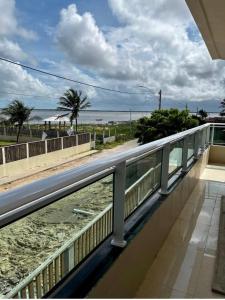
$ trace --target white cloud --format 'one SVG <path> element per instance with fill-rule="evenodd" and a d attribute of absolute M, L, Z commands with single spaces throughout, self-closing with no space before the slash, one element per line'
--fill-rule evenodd
<path fill-rule="evenodd" d="M 1 98 L 10 99 L 18 97 L 13 95 L 7 96 L 7 93 L 15 92 L 20 93 L 36 95 L 46 95 L 52 92 L 52 88 L 49 86 L 45 84 L 39 79 L 34 77 L 21 67 L 20 66 L 16 66 L 6 62 L 0 61 L 0 67 L 1 71 L 0 74 L 0 78 L 1 94 Z"/>
<path fill-rule="evenodd" d="M 15 43 L 5 38 L 0 39 L 0 56 L 6 57 L 13 60 L 23 60 L 27 59 L 27 55 L 21 48 L 18 44 L 19 43 Z"/>
<path fill-rule="evenodd" d="M 186 100 L 203 100 L 221 98 L 224 92 L 223 83 L 224 79 L 225 63 L 212 62 L 204 43 L 199 37 L 192 17 L 186 5 L 184 0 L 107 0 L 113 12 L 121 24 L 117 27 L 105 28 L 104 33 L 97 26 L 93 16 L 87 12 L 80 16 L 74 3 L 61 11 L 59 23 L 57 27 L 56 40 L 68 61 L 85 68 L 94 75 L 95 83 L 117 89 L 137 91 L 137 85 L 146 85 L 156 91 L 162 88 L 164 96 L 169 99 Z M 191 28 L 198 38 L 191 39 L 188 32 Z M 144 101 L 142 96 L 130 101 Z"/>
<path fill-rule="evenodd" d="M 87 82 L 91 84 L 96 84 L 96 80 L 99 80 L 96 78 L 95 80 L 90 76 L 75 66 L 71 65 L 71 63 L 66 61 L 64 61 L 56 62 L 47 60 L 49 65 L 49 71 L 56 74 L 63 74 L 64 77 L 75 80 L 81 82 Z M 48 86 L 51 86 L 54 91 L 54 94 L 61 95 L 66 92 L 69 88 L 73 88 L 78 90 L 82 90 L 83 93 L 87 95 L 90 99 L 95 97 L 97 96 L 97 92 L 95 88 L 70 81 L 59 80 L 59 79 L 53 77 L 49 77 L 43 76 L 43 80 L 48 83 Z M 46 59 L 43 60 L 46 61 Z"/>
<path fill-rule="evenodd" d="M 116 63 L 116 52 L 114 48 L 107 42 L 103 34 L 97 26 L 93 17 L 90 13 L 87 12 L 82 15 L 79 15 L 75 4 L 70 4 L 67 9 L 62 9 L 60 16 L 60 21 L 57 28 L 56 39 L 60 47 L 70 60 L 75 63 L 81 65 L 89 66 L 97 68 L 108 68 L 113 67 Z"/>
<path fill-rule="evenodd" d="M 170 23 L 177 24 L 190 21 L 190 15 L 185 5 L 185 1 L 181 0 L 140 0 L 142 1 L 134 0 L 127 1 L 121 0 L 107 0 L 111 8 L 113 13 L 117 16 L 120 21 L 126 24 L 132 24 L 143 22 L 147 22 L 152 19 L 157 19 L 163 21 L 161 22 L 169 21 Z M 149 28 L 145 28 L 146 30 Z"/>
<path fill-rule="evenodd" d="M 204 43 L 199 37 L 195 27 L 194 22 L 184 0 L 108 0 L 113 13 L 119 19 L 119 25 L 110 28 L 104 27 L 104 31 L 98 27 L 93 15 L 87 12 L 81 15 L 77 10 L 76 5 L 72 4 L 61 10 L 59 22 L 56 28 L 50 28 L 50 38 L 54 36 L 58 46 L 65 55 L 65 61 L 53 61 L 52 57 L 42 58 L 42 62 L 46 63 L 46 68 L 52 72 L 81 81 L 87 82 L 106 87 L 134 92 L 138 91 L 137 85 L 146 85 L 154 90 L 156 99 L 159 89 L 163 89 L 163 97 L 169 100 L 181 100 L 185 103 L 189 100 L 196 100 L 219 99 L 224 97 L 225 67 L 225 62 L 219 61 L 212 61 Z M 22 89 L 27 89 L 27 92 L 49 94 L 49 90 L 54 94 L 61 94 L 71 87 L 83 90 L 88 96 L 92 103 L 94 108 L 101 106 L 107 108 L 108 104 L 115 108 L 126 107 L 135 109 L 140 103 L 139 110 L 145 103 L 145 95 L 129 96 L 117 94 L 111 94 L 92 88 L 40 75 L 38 79 L 19 69 L 15 72 L 14 67 L 6 69 L 4 65 L 0 79 L 0 83 L 3 88 Z M 9 17 L 0 19 L 0 55 L 6 53 L 12 58 L 18 60 L 29 59 L 19 45 L 9 40 L 9 36 L 17 34 L 26 38 L 32 37 L 32 32 L 18 25 L 15 15 L 15 0 L 0 0 L 0 9 Z M 190 38 L 190 29 L 197 38 Z M 12 22 L 8 22 L 11 18 Z"/>
<path fill-rule="evenodd" d="M 192 17 L 184 1 L 182 0 L 119 0 L 108 0 L 110 6 L 114 14 L 122 24 L 119 27 L 111 30 L 108 34 L 108 40 L 112 45 L 121 44 L 120 58 L 123 54 L 125 70 L 128 80 L 131 73 L 141 83 L 156 89 L 162 88 L 165 95 L 169 98 L 183 100 L 202 100 L 220 98 L 224 96 L 224 86 L 220 84 L 224 80 L 225 62 L 219 62 L 212 61 L 202 40 L 197 42 L 189 38 L 188 31 L 189 27 L 195 27 Z M 126 67 L 129 60 L 129 68 Z"/>
<path fill-rule="evenodd" d="M 0 0 L 0 11 L 2 12 L 0 20 L 0 56 L 5 57 L 12 60 L 19 61 L 23 61 L 25 60 L 33 64 L 36 63 L 34 59 L 26 53 L 24 51 L 17 42 L 15 42 L 11 39 L 16 35 L 17 35 L 26 39 L 35 39 L 36 37 L 35 33 L 31 31 L 27 30 L 19 25 L 17 21 L 16 14 L 15 0 Z M 0 73 L 1 99 L 6 99 L 10 100 L 18 96 L 9 93 L 18 93 L 31 94 L 44 95 L 48 94 L 52 91 L 51 87 L 42 82 L 41 80 L 34 76 L 30 74 L 20 66 L 13 65 L 2 61 L 0 61 Z"/>
<path fill-rule="evenodd" d="M 30 30 L 28 30 L 20 26 L 19 25 L 16 18 L 16 5 L 15 0 L 0 0 L 0 9 L 1 13 L 0 24 L 0 36 L 14 35 L 18 35 L 24 37 L 22 38 L 31 39 L 36 39 L 37 37 L 36 33 Z"/>

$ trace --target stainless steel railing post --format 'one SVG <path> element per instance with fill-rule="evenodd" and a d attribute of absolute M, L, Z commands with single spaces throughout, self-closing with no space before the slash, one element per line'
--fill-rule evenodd
<path fill-rule="evenodd" d="M 199 155 L 199 148 L 200 140 L 199 142 L 200 138 L 199 137 L 200 133 L 198 130 L 195 134 L 194 145 L 194 158 L 197 159 L 198 159 Z"/>
<path fill-rule="evenodd" d="M 114 190 L 113 211 L 113 238 L 111 242 L 112 245 L 119 247 L 125 247 L 127 243 L 124 239 L 124 232 L 125 200 L 125 193 L 126 171 L 126 161 L 124 160 L 116 166 L 115 170 L 114 179 Z"/>
<path fill-rule="evenodd" d="M 170 147 L 170 142 L 163 147 L 162 162 L 161 180 L 161 194 L 166 194 L 168 193 L 168 189 L 169 171 L 169 165 Z"/>
<path fill-rule="evenodd" d="M 214 143 L 214 138 L 215 130 L 215 126 L 213 123 L 212 127 L 212 131 L 211 140 L 211 145 L 215 144 Z"/>
<path fill-rule="evenodd" d="M 187 168 L 188 154 L 188 142 L 189 136 L 186 136 L 183 141 L 183 145 L 182 158 L 182 172 L 185 173 L 187 172 Z"/>

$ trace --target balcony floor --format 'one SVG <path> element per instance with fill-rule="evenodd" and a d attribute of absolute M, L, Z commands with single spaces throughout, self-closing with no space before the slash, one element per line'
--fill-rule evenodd
<path fill-rule="evenodd" d="M 211 291 L 212 280 L 216 255 L 219 221 L 221 195 L 225 195 L 225 168 L 220 166 L 217 167 L 209 165 L 205 170 L 199 183 L 193 191 L 179 217 L 172 228 L 166 240 L 149 270 L 136 295 L 137 298 L 223 298 L 225 297 Z"/>

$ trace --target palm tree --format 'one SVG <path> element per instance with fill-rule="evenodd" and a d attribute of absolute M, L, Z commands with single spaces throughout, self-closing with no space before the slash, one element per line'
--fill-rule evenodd
<path fill-rule="evenodd" d="M 57 109 L 63 111 L 68 111 L 70 112 L 64 115 L 70 115 L 70 121 L 71 127 L 72 127 L 74 119 L 76 120 L 76 133 L 77 131 L 77 119 L 79 116 L 79 112 L 81 109 L 85 109 L 91 106 L 90 102 L 87 101 L 87 96 L 82 97 L 82 93 L 81 91 L 77 91 L 71 88 L 65 92 L 63 97 L 60 97 Z"/>
<path fill-rule="evenodd" d="M 203 121 L 208 117 L 208 113 L 204 110 L 202 109 L 198 111 L 198 115 L 199 115 L 202 121 Z"/>
<path fill-rule="evenodd" d="M 220 106 L 218 107 L 222 108 L 222 111 L 220 113 L 221 116 L 225 114 L 225 99 L 224 99 L 220 102 Z"/>
<path fill-rule="evenodd" d="M 17 138 L 17 142 L 18 144 L 20 132 L 24 122 L 28 120 L 32 110 L 34 109 L 29 107 L 25 106 L 23 102 L 19 100 L 13 100 L 8 106 L 8 107 L 2 109 L 2 113 L 7 116 L 9 117 L 8 121 L 13 124 L 18 126 Z"/>

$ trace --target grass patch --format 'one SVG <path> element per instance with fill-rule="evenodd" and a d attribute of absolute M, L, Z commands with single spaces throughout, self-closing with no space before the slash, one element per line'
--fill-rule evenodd
<path fill-rule="evenodd" d="M 111 149 L 117 146 L 124 144 L 124 141 L 115 141 L 115 142 L 103 144 L 97 142 L 96 144 L 96 148 L 94 149 L 98 150 Z"/>
<path fill-rule="evenodd" d="M 4 141 L 0 140 L 0 148 L 2 146 L 6 146 L 10 145 L 15 144 L 15 141 Z"/>

